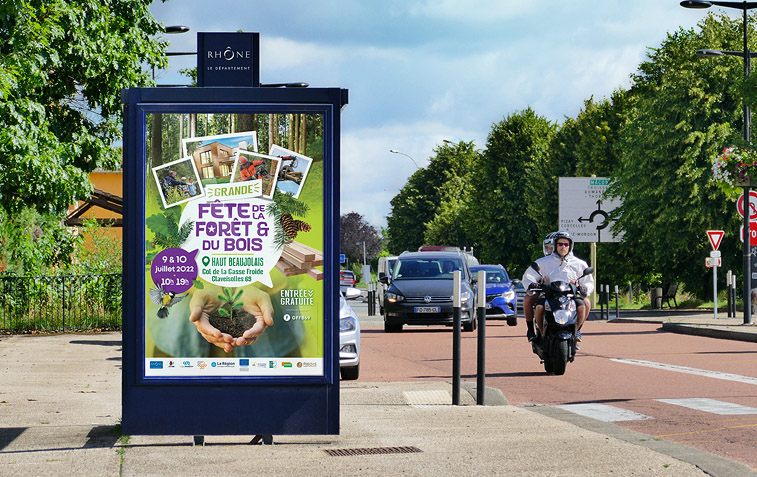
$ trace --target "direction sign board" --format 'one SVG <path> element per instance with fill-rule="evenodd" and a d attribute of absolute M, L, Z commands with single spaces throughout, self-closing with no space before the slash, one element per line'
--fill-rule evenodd
<path fill-rule="evenodd" d="M 721 242 L 724 235 L 724 230 L 707 230 L 706 233 L 713 249 L 713 250 L 717 250 Z"/>
<path fill-rule="evenodd" d="M 757 191 L 750 190 L 750 220 L 757 220 Z M 742 193 L 739 198 L 737 202 L 737 211 L 742 218 L 744 215 L 744 194 Z"/>
<path fill-rule="evenodd" d="M 614 235 L 610 230 L 614 222 L 608 219 L 610 213 L 622 204 L 622 200 L 605 198 L 604 194 L 609 184 L 609 179 L 602 177 L 559 177 L 559 229 L 570 232 L 575 242 L 618 242 L 622 240 L 623 234 Z"/>

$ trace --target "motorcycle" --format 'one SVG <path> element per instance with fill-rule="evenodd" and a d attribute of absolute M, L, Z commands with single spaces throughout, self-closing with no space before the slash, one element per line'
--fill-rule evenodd
<path fill-rule="evenodd" d="M 543 330 L 537 330 L 537 336 L 532 342 L 532 351 L 538 355 L 544 365 L 545 372 L 563 376 L 568 362 L 573 362 L 578 348 L 576 335 L 577 329 L 577 311 L 574 298 L 581 296 L 575 284 L 562 281 L 554 281 L 549 283 L 530 288 L 532 292 L 542 293 L 545 299 L 544 308 Z M 531 267 L 540 277 L 538 283 L 543 282 L 538 263 L 532 262 Z M 593 273 L 593 267 L 587 267 L 582 274 L 576 281 Z"/>

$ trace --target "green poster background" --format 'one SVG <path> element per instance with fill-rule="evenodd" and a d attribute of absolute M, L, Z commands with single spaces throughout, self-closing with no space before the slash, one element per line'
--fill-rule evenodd
<path fill-rule="evenodd" d="M 152 273 L 155 259 L 161 252 L 172 249 L 182 249 L 187 240 L 186 233 L 179 225 L 182 212 L 191 200 L 202 200 L 200 190 L 205 190 L 208 185 L 229 183 L 234 170 L 227 167 L 229 158 L 223 155 L 217 174 L 207 177 L 200 173 L 207 160 L 191 156 L 183 157 L 180 141 L 188 136 L 190 114 L 148 114 L 146 138 L 145 283 L 145 358 L 255 357 L 278 358 L 324 358 L 324 324 L 322 264 L 292 271 L 284 266 L 270 270 L 271 286 L 255 283 L 229 288 L 232 295 L 251 286 L 267 294 L 273 306 L 273 326 L 268 326 L 255 343 L 236 347 L 228 353 L 206 341 L 189 318 L 195 296 L 199 291 L 222 294 L 223 288 L 198 277 L 187 290 L 175 295 L 184 297 L 165 307 L 168 316 L 161 318 L 157 315 L 165 302 L 156 305 L 151 297 L 158 285 L 153 282 Z M 251 130 L 265 147 L 261 153 L 268 154 L 270 144 L 286 149 L 310 161 L 309 170 L 300 187 L 298 198 L 274 188 L 271 199 L 265 199 L 282 214 L 288 214 L 296 224 L 296 237 L 289 237 L 280 220 L 268 219 L 283 251 L 292 241 L 322 252 L 324 248 L 323 173 L 323 115 L 277 115 L 273 124 L 269 114 L 247 115 L 253 118 L 242 123 L 231 115 L 202 115 L 206 123 L 198 122 L 198 136 L 225 136 L 231 127 L 257 127 Z M 165 187 L 160 184 L 169 170 L 175 170 L 178 179 L 195 176 L 199 182 L 195 196 L 188 195 L 183 186 Z M 312 297 L 312 304 L 291 304 L 286 298 L 294 294 Z M 252 145 L 248 142 L 245 148 L 252 150 Z"/>

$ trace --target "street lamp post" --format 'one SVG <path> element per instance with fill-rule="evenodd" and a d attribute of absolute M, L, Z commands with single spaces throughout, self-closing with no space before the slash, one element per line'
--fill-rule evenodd
<path fill-rule="evenodd" d="M 417 163 L 411 156 L 407 154 L 394 149 L 391 149 L 389 152 L 391 153 L 403 155 L 407 157 L 413 162 L 417 169 L 421 169 L 420 168 Z"/>
<path fill-rule="evenodd" d="M 367 263 L 366 262 L 366 241 L 361 241 L 363 242 L 357 242 L 356 245 L 358 245 L 362 244 L 363 248 L 363 265 L 364 267 Z"/>
<path fill-rule="evenodd" d="M 718 6 L 739 9 L 743 10 L 743 51 L 699 50 L 695 53 L 701 56 L 711 57 L 724 55 L 741 56 L 744 62 L 744 77 L 750 77 L 750 58 L 757 56 L 757 52 L 750 52 L 748 45 L 748 19 L 747 10 L 757 8 L 757 2 L 685 0 L 679 3 L 682 7 L 700 9 Z M 743 272 L 744 276 L 743 289 L 743 324 L 752 324 L 751 307 L 751 236 L 749 232 L 750 218 L 750 185 L 744 185 L 743 250 Z M 749 106 L 745 103 L 743 107 L 744 119 L 744 138 L 747 144 L 750 142 L 751 114 Z"/>

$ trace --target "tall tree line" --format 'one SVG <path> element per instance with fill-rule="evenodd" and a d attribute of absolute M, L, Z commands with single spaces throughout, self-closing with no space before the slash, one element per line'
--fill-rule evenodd
<path fill-rule="evenodd" d="M 694 53 L 701 48 L 741 51 L 741 20 L 732 20 L 725 14 L 709 14 L 696 27 L 669 32 L 658 48 L 652 48 L 631 78 L 631 85 L 601 100 L 587 99 L 577 116 L 555 124 L 530 108 L 508 114 L 491 128 L 484 149 L 438 147 L 426 167 L 415 172 L 392 201 L 387 230 L 389 251 L 394 254 L 426 244 L 473 246 L 476 256 L 486 263 L 500 263 L 518 277 L 533 259 L 541 255 L 542 238 L 558 228 L 558 177 L 611 177 L 608 195 L 623 199 L 623 206 L 615 211 L 616 230 L 625 232 L 623 243 L 598 243 L 601 283 L 625 285 L 630 282 L 654 285 L 664 282 L 682 282 L 687 291 L 703 298 L 711 294 L 711 275 L 703 264 L 709 248 L 705 230 L 722 229 L 727 232 L 722 244 L 723 266 L 740 274 L 739 217 L 735 210 L 734 197 L 727 197 L 711 180 L 711 164 L 721 148 L 741 142 L 743 123 L 742 108 L 744 95 L 755 97 L 755 82 L 744 82 L 742 58 L 699 58 Z M 576 253 L 588 258 L 588 244 L 577 244 Z M 449 168 L 449 164 L 467 164 L 462 168 Z"/>

